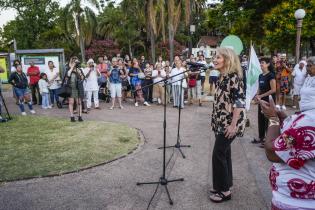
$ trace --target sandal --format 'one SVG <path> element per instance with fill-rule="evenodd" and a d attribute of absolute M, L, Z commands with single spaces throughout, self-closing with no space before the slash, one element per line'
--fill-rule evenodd
<path fill-rule="evenodd" d="M 218 191 L 214 189 L 210 189 L 209 191 L 210 193 L 215 194 L 219 192 L 220 191 Z"/>
<path fill-rule="evenodd" d="M 220 203 L 226 201 L 231 200 L 231 192 L 229 195 L 225 195 L 221 192 L 217 192 L 217 193 L 212 195 L 213 197 L 220 198 L 219 200 L 215 199 L 213 199 L 210 195 L 210 200 L 215 203 Z"/>

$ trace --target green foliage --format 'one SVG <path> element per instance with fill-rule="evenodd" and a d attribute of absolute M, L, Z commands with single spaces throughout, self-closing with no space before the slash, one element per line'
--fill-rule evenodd
<path fill-rule="evenodd" d="M 302 35 L 302 39 L 307 40 L 315 36 L 315 24 L 314 20 L 315 12 L 315 1 L 303 0 L 290 0 L 282 3 L 275 7 L 267 13 L 264 17 L 264 28 L 266 37 L 265 38 L 266 44 L 269 48 L 273 49 L 277 49 L 289 51 L 294 52 L 295 45 L 296 29 L 296 20 L 294 16 L 294 13 L 297 9 L 302 8 L 306 11 L 306 15 L 303 21 Z"/>
<path fill-rule="evenodd" d="M 22 1 L 8 0 L 0 0 L 0 8 L 14 8 L 17 12 L 17 17 L 15 20 L 11 21 L 5 26 L 4 25 L 3 33 L 1 33 L 1 38 L 3 42 L 8 42 L 14 38 L 17 40 L 19 49 L 32 48 L 36 48 L 39 41 L 42 40 L 42 34 L 54 28 L 56 19 L 59 9 L 59 4 L 52 0 L 26 0 Z"/>

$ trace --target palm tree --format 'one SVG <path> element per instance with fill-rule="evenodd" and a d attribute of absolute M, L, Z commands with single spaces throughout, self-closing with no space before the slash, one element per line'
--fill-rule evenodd
<path fill-rule="evenodd" d="M 71 0 L 69 4 L 67 4 L 64 10 L 67 16 L 70 18 L 70 14 L 74 22 L 75 35 L 76 39 L 79 44 L 82 58 L 82 62 L 85 62 L 85 44 L 91 42 L 94 30 L 96 26 L 96 18 L 95 14 L 91 8 L 87 6 L 82 7 L 82 0 Z M 84 0 L 87 2 L 97 7 L 98 9 L 98 0 Z"/>

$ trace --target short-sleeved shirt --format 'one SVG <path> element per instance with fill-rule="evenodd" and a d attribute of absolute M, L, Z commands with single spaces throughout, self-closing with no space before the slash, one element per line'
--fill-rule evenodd
<path fill-rule="evenodd" d="M 315 109 L 314 109 L 298 113 L 286 118 L 281 128 L 281 134 L 273 142 L 273 149 L 279 158 L 283 159 L 283 163 L 274 163 L 270 171 L 270 176 L 269 176 L 271 187 L 272 185 L 273 200 L 291 206 L 299 207 L 302 209 L 306 208 L 310 209 L 315 207 L 315 123 L 314 125 L 315 117 Z"/>
<path fill-rule="evenodd" d="M 38 83 L 38 82 L 40 79 L 40 72 L 39 67 L 35 66 L 30 66 L 27 70 L 27 74 L 32 73 L 36 73 L 36 75 L 29 76 L 30 80 L 30 85 L 34 85 L 34 84 Z"/>
<path fill-rule="evenodd" d="M 275 79 L 275 74 L 272 72 L 270 72 L 264 75 L 263 73 L 259 75 L 259 88 L 260 94 L 263 94 L 271 90 L 271 87 L 270 82 Z M 269 100 L 269 96 L 266 96 L 261 99 L 268 102 Z M 275 94 L 276 93 L 272 94 L 273 99 L 275 100 Z"/>
<path fill-rule="evenodd" d="M 224 134 L 227 127 L 232 124 L 233 112 L 233 108 L 241 108 L 245 108 L 245 104 L 246 97 L 245 97 L 243 80 L 238 77 L 237 73 L 231 73 L 226 75 L 222 75 L 223 78 L 217 81 L 217 85 L 216 92 L 214 98 L 212 118 L 211 123 L 213 131 L 217 135 Z M 243 136 L 245 128 L 245 124 L 246 118 L 245 113 L 245 109 L 243 109 L 240 113 L 239 119 L 237 121 L 237 131 L 236 136 Z"/>
<path fill-rule="evenodd" d="M 111 73 L 109 79 L 110 79 L 110 83 L 112 83 L 116 84 L 121 83 L 120 72 L 119 68 L 117 67 L 113 67 L 110 71 Z"/>

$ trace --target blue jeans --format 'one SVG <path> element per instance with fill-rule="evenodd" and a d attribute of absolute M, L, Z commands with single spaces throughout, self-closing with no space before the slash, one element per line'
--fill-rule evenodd
<path fill-rule="evenodd" d="M 21 112 L 25 112 L 24 103 L 24 97 L 29 96 L 30 94 L 29 90 L 26 88 L 20 88 L 14 87 L 14 91 L 16 96 L 19 100 L 19 105 L 18 105 L 20 109 Z M 32 103 L 31 99 L 28 103 L 27 103 L 30 110 L 33 110 Z"/>
<path fill-rule="evenodd" d="M 42 96 L 42 108 L 48 108 L 46 107 L 50 106 L 49 99 L 49 93 L 42 93 L 41 98 Z"/>
<path fill-rule="evenodd" d="M 50 98 L 51 104 L 54 104 L 54 101 L 55 99 L 57 104 L 59 101 L 58 90 L 60 89 L 49 89 L 50 94 Z"/>

